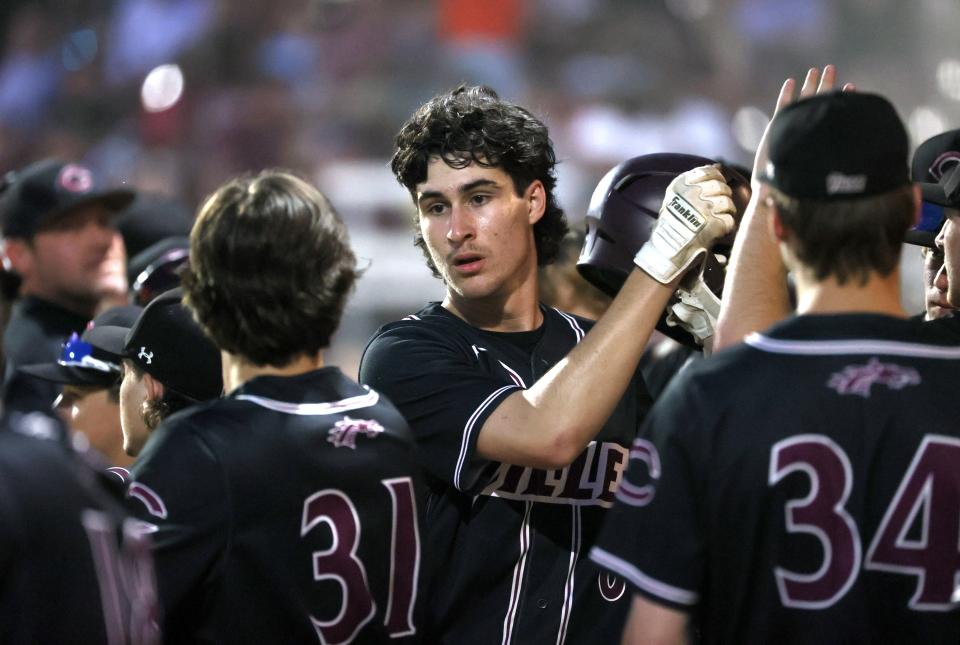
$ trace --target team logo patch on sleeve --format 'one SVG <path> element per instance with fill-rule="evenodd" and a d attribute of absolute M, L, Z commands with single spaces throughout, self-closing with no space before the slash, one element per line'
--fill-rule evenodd
<path fill-rule="evenodd" d="M 893 390 L 899 390 L 912 385 L 918 385 L 922 382 L 920 375 L 915 369 L 891 363 L 883 363 L 874 356 L 867 364 L 846 366 L 842 371 L 832 374 L 826 385 L 841 395 L 852 394 L 866 398 L 870 396 L 873 384 L 884 385 Z"/>
<path fill-rule="evenodd" d="M 361 434 L 369 438 L 375 438 L 385 431 L 383 426 L 374 420 L 363 420 L 355 419 L 345 416 L 344 418 L 336 422 L 329 432 L 328 441 L 336 447 L 347 447 L 351 449 L 356 449 L 356 437 Z"/>

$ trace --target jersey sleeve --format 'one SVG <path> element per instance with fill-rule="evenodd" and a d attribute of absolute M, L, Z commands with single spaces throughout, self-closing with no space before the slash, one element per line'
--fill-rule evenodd
<path fill-rule="evenodd" d="M 169 419 L 153 432 L 162 434 L 151 437 L 144 452 L 132 469 L 125 500 L 128 511 L 141 522 L 153 545 L 158 591 L 168 619 L 180 620 L 184 612 L 197 611 L 204 605 L 197 595 L 207 582 L 217 560 L 225 552 L 229 527 L 229 500 L 220 466 L 214 454 L 189 424 Z"/>
<path fill-rule="evenodd" d="M 614 507 L 608 512 L 600 538 L 589 555 L 592 560 L 629 582 L 637 591 L 655 602 L 688 612 L 697 604 L 705 567 L 705 549 L 702 523 L 697 501 L 702 498 L 697 488 L 696 473 L 703 472 L 701 443 L 694 438 L 704 423 L 687 388 L 682 383 L 687 379 L 675 379 L 652 409 L 631 448 L 627 471 L 617 491 Z"/>
<path fill-rule="evenodd" d="M 387 396 L 406 418 L 414 434 L 421 462 L 431 475 L 451 484 L 461 491 L 472 492 L 483 486 L 483 469 L 489 462 L 476 455 L 477 436 L 486 419 L 507 396 L 521 388 L 511 381 L 501 380 L 480 368 L 474 357 L 465 356 L 462 350 L 438 332 L 412 325 L 384 332 L 371 341 L 364 354 L 360 368 L 360 381 Z"/>

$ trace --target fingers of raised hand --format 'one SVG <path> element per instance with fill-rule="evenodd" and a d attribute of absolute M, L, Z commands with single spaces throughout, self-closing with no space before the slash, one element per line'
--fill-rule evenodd
<path fill-rule="evenodd" d="M 730 197 L 726 196 L 713 196 L 709 197 L 704 197 L 704 201 L 708 202 L 711 206 L 711 215 L 715 218 L 719 219 L 724 222 L 724 231 L 729 232 L 733 227 L 734 220 L 732 215 L 736 213 L 736 207 Z M 729 221 L 729 226 L 725 225 Z"/>
<path fill-rule="evenodd" d="M 794 78 L 789 78 L 784 81 L 779 94 L 775 108 L 775 113 L 787 105 L 793 102 L 796 89 L 796 82 Z"/>
<path fill-rule="evenodd" d="M 700 189 L 701 198 L 709 198 L 721 196 L 732 197 L 732 189 L 725 182 L 722 178 L 718 180 L 714 179 L 701 182 L 698 185 Z"/>
<path fill-rule="evenodd" d="M 836 70 L 835 66 L 829 64 L 824 67 L 816 93 L 818 94 L 832 92 L 836 83 Z"/>
<path fill-rule="evenodd" d="M 812 96 L 816 93 L 817 88 L 820 78 L 820 70 L 817 68 L 810 68 L 807 73 L 800 91 L 800 99 Z"/>
<path fill-rule="evenodd" d="M 717 181 L 724 182 L 723 175 L 717 163 L 711 165 L 701 166 L 682 173 L 680 176 L 687 185 L 701 184 L 711 181 Z"/>

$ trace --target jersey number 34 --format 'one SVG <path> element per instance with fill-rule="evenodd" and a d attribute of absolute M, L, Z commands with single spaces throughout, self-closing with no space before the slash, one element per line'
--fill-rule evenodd
<path fill-rule="evenodd" d="M 916 577 L 915 592 L 908 604 L 911 609 L 922 611 L 950 611 L 958 605 L 953 599 L 960 582 L 960 441 L 950 436 L 926 435 L 917 450 L 872 539 L 864 562 L 859 526 L 845 508 L 853 485 L 853 472 L 849 458 L 842 448 L 825 435 L 806 434 L 779 441 L 771 450 L 768 483 L 773 487 L 792 472 L 804 472 L 810 480 L 810 491 L 806 498 L 789 501 L 785 509 L 787 531 L 811 534 L 821 542 L 824 556 L 821 565 L 814 573 L 799 573 L 777 566 L 774 571 L 781 601 L 785 606 L 808 609 L 824 609 L 839 601 L 854 584 L 861 568 Z"/>

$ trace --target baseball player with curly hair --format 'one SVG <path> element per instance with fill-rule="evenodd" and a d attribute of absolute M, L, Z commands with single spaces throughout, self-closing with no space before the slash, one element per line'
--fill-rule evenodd
<path fill-rule="evenodd" d="M 630 442 L 650 402 L 636 369 L 644 345 L 681 276 L 713 241 L 733 228 L 731 192 L 715 167 L 700 168 L 680 176 L 670 187 L 657 230 L 637 255 L 637 265 L 606 313 L 596 324 L 538 303 L 537 267 L 552 262 L 567 227 L 555 195 L 555 156 L 546 126 L 527 110 L 500 98 L 487 87 L 461 87 L 424 103 L 398 133 L 392 168 L 416 207 L 416 240 L 434 274 L 445 282 L 445 298 L 377 331 L 361 361 L 361 381 L 388 395 L 410 422 L 429 486 L 425 541 L 439 568 L 427 605 L 428 640 L 451 643 L 548 643 L 611 642 L 618 637 L 628 608 L 622 580 L 602 572 L 586 558 L 622 474 Z"/>

